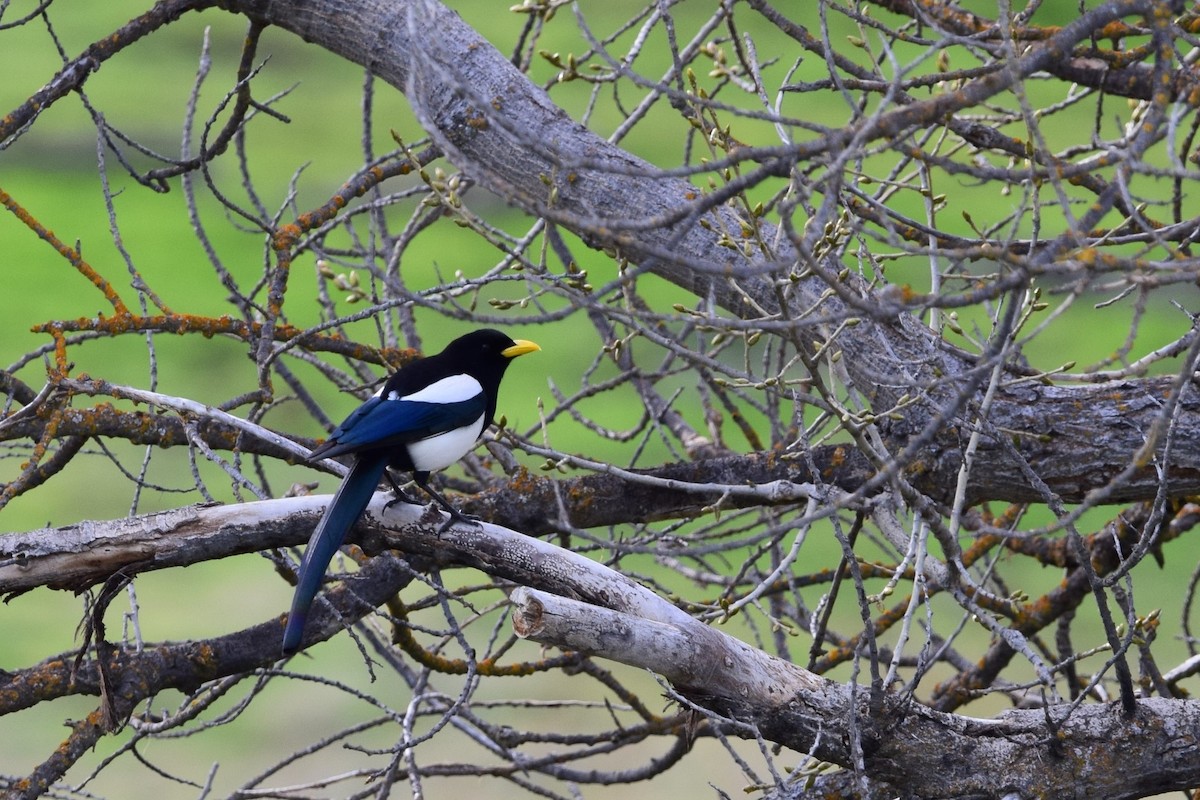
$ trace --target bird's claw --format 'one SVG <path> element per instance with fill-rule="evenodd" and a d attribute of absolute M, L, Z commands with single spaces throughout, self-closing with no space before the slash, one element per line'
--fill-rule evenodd
<path fill-rule="evenodd" d="M 402 502 L 413 505 L 420 505 L 420 503 L 412 498 L 402 491 L 398 489 L 394 489 L 394 497 L 385 504 L 383 510 L 387 511 L 395 505 Z"/>
<path fill-rule="evenodd" d="M 480 517 L 463 513 L 456 510 L 451 510 L 448 517 L 438 529 L 437 534 L 439 537 L 452 527 L 459 522 L 479 526 L 483 521 Z"/>

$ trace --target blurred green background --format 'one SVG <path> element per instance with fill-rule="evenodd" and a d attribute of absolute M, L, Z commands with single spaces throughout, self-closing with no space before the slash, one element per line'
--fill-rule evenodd
<path fill-rule="evenodd" d="M 291 121 L 260 119 L 246 133 L 256 184 L 268 204 L 279 203 L 295 179 L 297 208 L 318 206 L 361 165 L 361 70 L 277 30 L 267 30 L 258 51 L 265 64 L 254 85 L 257 100 L 292 89 L 275 107 Z M 403 708 L 409 689 L 394 679 L 374 682 L 350 637 L 342 636 L 293 661 L 292 667 L 318 677 L 302 691 L 303 702 L 274 684 L 255 700 L 256 710 L 208 735 L 138 745 L 146 759 L 200 785 L 209 779 L 220 795 L 290 751 L 377 712 L 324 685 L 324 675 Z M 231 85 L 247 24 L 225 13 L 212 11 L 188 15 L 106 63 L 86 84 L 87 101 L 118 129 L 167 156 L 179 154 L 182 118 L 206 41 L 213 61 L 198 102 L 201 120 L 218 105 Z M 0 186 L 67 244 L 79 243 L 84 257 L 133 301 L 123 254 L 116 248 L 97 168 L 96 130 L 80 99 L 71 97 L 44 111 L 30 132 L 0 155 Z M 215 636 L 277 616 L 288 606 L 291 592 L 262 557 L 246 556 L 137 578 L 137 635 L 148 642 Z M 229 311 L 187 215 L 179 180 L 163 195 L 138 186 L 105 151 L 119 237 L 138 271 L 174 311 L 213 316 Z M 47 245 L 6 212 L 0 214 L 0 360 L 7 366 L 49 340 L 29 327 L 50 320 L 108 313 L 104 297 Z M 134 509 L 135 484 L 95 451 L 55 477 L 51 487 L 17 499 L 0 511 L 0 532 L 112 518 L 200 501 L 198 493 L 142 492 Z M 219 402 L 254 387 L 255 372 L 240 343 L 204 338 L 155 336 L 157 390 L 200 401 Z M 75 647 L 83 600 L 63 592 L 37 591 L 0 607 L 0 670 L 18 669 Z M 7 717 L 0 726 L 0 772 L 20 776 L 50 755 L 66 734 L 63 721 L 83 718 L 95 708 L 95 697 L 72 697 Z M 0 109 L 13 109 L 54 75 L 59 62 L 45 26 L 34 24 L 0 38 Z M 586 333 L 586 325 L 574 322 L 525 365 L 535 376 L 507 382 L 502 410 L 515 427 L 533 425 L 549 374 L 570 390 L 581 366 L 571 352 L 572 330 Z M 445 224 L 413 246 L 406 263 L 429 263 L 422 280 L 493 264 L 498 253 L 467 232 Z M 75 369 L 144 389 L 152 384 L 142 338 L 127 337 L 72 348 Z M 216 202 L 201 190 L 199 203 L 211 245 L 241 281 L 254 281 L 264 258 L 262 235 L 230 224 Z M 136 0 L 120 0 L 53 14 L 54 32 L 67 54 L 76 54 L 147 6 Z M 162 781 L 128 755 L 81 788 L 112 797 L 191 797 L 202 790 Z M 552 676 L 538 684 L 486 681 L 477 699 L 528 696 L 598 702 L 607 694 L 593 681 Z M 423 137 L 399 93 L 379 84 L 375 94 L 377 151 L 393 148 L 389 127 L 410 143 Z M 319 322 L 310 256 L 298 260 L 289 291 L 289 321 L 301 327 Z M 273 784 L 313 779 L 374 763 L 336 744 Z M 504 48 L 515 38 L 525 18 L 479 3 L 461 10 Z M 182 491 L 194 485 L 185 452 L 151 451 L 153 480 Z M 724 767 L 704 776 L 675 769 L 662 792 L 744 782 L 724 757 L 712 759 Z M 333 491 L 335 479 L 304 468 L 273 465 L 267 470 L 279 494 L 292 482 L 321 480 L 320 491 Z M 129 729 L 101 740 L 94 754 L 68 775 L 78 786 L 102 759 L 130 741 Z M 311 436 L 324 434 L 307 416 L 284 409 L 265 420 L 278 429 Z M 213 167 L 217 184 L 242 200 L 235 160 L 225 157 Z M 217 499 L 234 500 L 223 473 L 202 462 L 201 473 Z M 519 711 L 527 728 L 562 729 L 558 712 Z M 111 638 L 130 639 L 134 634 L 118 600 L 108 616 Z M 434 350 L 459 332 L 442 320 L 421 333 Z M 354 398 L 330 393 L 321 398 L 331 417 L 339 418 L 355 406 Z M 143 459 L 143 449 L 110 443 L 115 458 L 132 469 Z M 615 671 L 653 697 L 660 692 L 650 677 L 618 666 Z M 394 725 L 355 741 L 384 749 L 395 744 Z M 427 760 L 460 760 L 467 757 L 436 742 L 423 748 Z M 34 388 L 42 384 L 43 364 L 37 358 L 18 372 Z M 175 711 L 181 697 L 174 691 L 154 699 L 153 709 Z M 497 207 L 502 223 L 517 231 L 530 221 Z M 506 796 L 512 786 L 476 787 L 482 796 Z M 328 792 L 339 796 L 367 785 L 364 777 Z M 612 408 L 612 420 L 637 418 L 638 408 Z M 0 465 L 6 479 L 20 470 L 12 457 Z M 617 796 L 623 790 L 592 788 L 589 797 Z M 371 324 L 357 325 L 364 341 L 375 340 Z M 234 705 L 232 699 L 218 704 L 207 719 Z M 571 726 L 584 733 L 582 714 Z M 27 10 L 14 3 L 8 15 Z M 342 314 L 358 308 L 342 302 Z"/>
<path fill-rule="evenodd" d="M 320 204 L 362 164 L 361 70 L 277 30 L 267 30 L 258 52 L 266 64 L 254 83 L 256 99 L 291 90 L 274 107 L 291 120 L 259 119 L 247 133 L 256 183 L 269 207 L 282 201 L 293 179 L 300 210 Z M 85 85 L 88 101 L 114 126 L 162 153 L 178 154 L 183 114 L 207 38 L 213 62 L 198 105 L 203 119 L 229 91 L 246 27 L 244 21 L 218 10 L 191 14 L 106 63 Z M 0 186 L 111 279 L 128 274 L 113 236 L 97 171 L 96 130 L 80 98 L 71 97 L 44 111 L 28 134 L 0 154 Z M 215 636 L 277 615 L 287 607 L 291 592 L 261 557 L 250 556 L 137 578 L 140 635 L 148 641 Z M 349 705 L 345 695 L 314 682 L 301 704 L 277 682 L 257 701 L 259 709 L 213 735 L 145 745 L 152 759 L 174 763 L 192 781 L 203 782 L 210 763 L 222 762 L 212 781 L 221 794 L 271 761 L 255 754 L 308 745 L 314 732 L 369 712 Z M 177 179 L 168 194 L 157 194 L 131 181 L 105 152 L 120 237 L 135 266 L 173 310 L 204 315 L 226 313 L 224 296 L 192 231 Z M 49 340 L 29 327 L 49 320 L 91 316 L 109 311 L 101 294 L 11 215 L 0 211 L 0 361 L 7 366 Z M 196 491 L 143 493 L 134 509 L 134 483 L 101 454 L 77 460 L 48 487 L 13 501 L 0 512 L 0 532 L 116 517 L 200 501 Z M 215 403 L 254 387 L 254 367 L 236 342 L 157 335 L 157 390 Z M 83 601 L 62 592 L 38 591 L 0 607 L 0 670 L 18 669 L 73 647 Z M 1082 300 L 1025 351 L 1032 364 L 1049 369 L 1071 359 L 1083 365 L 1108 357 L 1123 344 L 1132 310 L 1129 301 L 1095 311 L 1095 297 Z M 537 399 L 550 401 L 546 375 L 569 392 L 577 386 L 580 367 L 572 343 L 592 341 L 586 322 L 575 317 L 554 328 L 542 354 L 513 368 L 523 376 L 506 384 L 502 410 L 518 429 L 535 423 Z M 70 698 L 3 719 L 0 773 L 24 775 L 66 735 L 61 720 L 81 718 L 94 708 L 94 698 Z M 61 62 L 45 24 L 0 34 L 0 113 L 7 113 L 52 77 Z M 146 2 L 60 3 L 52 6 L 53 31 L 66 54 L 74 55 L 145 8 Z M 496 262 L 497 252 L 468 233 L 443 224 L 409 250 L 407 264 L 429 263 L 424 279 Z M 144 388 L 152 383 L 143 340 L 126 336 L 124 341 L 89 343 L 72 351 L 77 370 Z M 261 235 L 230 224 L 211 197 L 201 196 L 206 234 L 239 280 L 254 281 L 266 256 Z M 340 636 L 293 665 L 315 676 L 331 675 L 402 706 L 406 686 L 371 682 L 349 637 Z M 706 792 L 709 782 L 733 793 L 745 781 L 711 741 L 699 742 L 714 757 L 690 756 L 711 771 L 673 769 L 659 793 Z M 423 135 L 398 92 L 376 85 L 375 151 L 392 149 L 389 127 L 409 143 Z M 501 4 L 462 2 L 454 7 L 506 53 L 526 20 Z M 1134 356 L 1182 335 L 1191 321 L 1163 298 L 1155 300 L 1139 330 Z M 130 762 L 102 774 L 87 790 L 119 797 L 163 797 L 164 787 Z M 289 292 L 289 319 L 302 327 L 319 321 L 310 257 L 298 260 Z M 658 165 L 680 164 L 679 144 L 646 123 L 624 144 Z M 153 452 L 155 480 L 182 491 L 194 485 L 185 453 Z M 544 695 L 599 701 L 598 685 L 577 678 L 543 682 Z M 989 189 L 964 185 L 939 188 L 954 193 L 947 215 L 983 203 L 1006 203 Z M 273 466 L 269 474 L 278 495 L 293 481 L 321 480 L 321 491 L 331 491 L 333 480 L 301 467 Z M 1171 580 L 1139 582 L 1139 609 L 1178 604 Z M 322 433 L 304 414 L 285 407 L 266 419 L 274 428 L 311 437 Z M 592 457 L 622 459 L 566 428 L 554 445 Z M 542 42 L 547 49 L 581 49 L 573 24 L 553 26 Z M 623 8 L 587 7 L 588 22 L 601 30 L 618 25 Z M 812 105 L 805 112 L 829 125 L 844 121 L 842 99 L 831 96 L 828 108 Z M 553 96 L 575 114 L 587 105 L 587 87 L 563 87 Z M 528 683 L 485 682 L 480 696 L 530 695 Z M 235 193 L 240 181 L 233 158 L 214 166 L 217 183 Z M 207 464 L 201 471 L 218 500 L 234 499 L 221 472 Z M 920 287 L 928 266 L 897 263 L 888 274 Z M 431 316 L 424 340 L 435 349 L 457 333 Z M 352 409 L 355 400 L 332 393 L 321 399 L 333 418 Z M 496 207 L 490 217 L 513 231 L 530 224 L 516 213 Z M 1031 596 L 1056 584 L 1057 574 L 1027 575 Z M 18 375 L 35 388 L 41 385 L 42 364 L 34 359 Z M 122 464 L 140 464 L 142 449 L 111 445 Z M 357 756 L 333 746 L 330 752 L 342 771 L 354 768 Z M 586 797 L 628 796 L 629 788 L 587 788 Z M 666 56 L 649 52 L 638 69 L 651 76 Z M 127 740 L 128 733 L 101 741 L 98 758 Z M 1174 292 L 1172 298 L 1194 310 L 1195 288 Z M 780 38 L 763 35 L 759 50 L 791 47 Z M 963 324 L 986 324 L 982 310 L 963 310 Z M 623 676 L 657 694 L 649 677 L 619 670 Z M 0 463 L 5 481 L 20 470 L 15 458 Z M 6 14 L 17 17 L 34 6 L 30 2 L 10 4 Z M 375 745 L 389 747 L 396 733 L 384 726 Z M 611 421 L 638 416 L 636 408 L 615 408 Z M 505 796 L 506 788 L 475 786 L 481 796 Z M 1074 132 L 1066 118 L 1053 132 L 1068 140 Z M 657 287 L 664 309 L 674 300 L 673 289 Z M 616 115 L 593 126 L 605 134 L 617 124 Z M 555 68 L 539 63 L 533 72 L 548 81 Z M 179 697 L 158 697 L 155 708 L 173 708 Z M 166 796 L 198 796 L 176 784 Z M 591 267 L 600 273 L 612 267 L 597 255 Z M 650 451 L 645 464 L 666 459 L 665 452 Z M 698 19 L 710 14 L 709 4 L 695 4 Z M 512 333 L 538 339 L 538 332 L 513 328 Z M 134 297 L 127 282 L 118 286 L 128 301 Z M 371 341 L 371 323 L 357 327 Z M 551 716 L 547 729 L 564 724 Z"/>

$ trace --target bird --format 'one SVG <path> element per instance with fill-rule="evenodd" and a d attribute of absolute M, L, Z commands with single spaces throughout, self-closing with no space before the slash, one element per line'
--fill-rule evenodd
<path fill-rule="evenodd" d="M 542 349 L 535 342 L 512 338 L 494 329 L 480 329 L 454 339 L 440 353 L 410 362 L 390 376 L 381 389 L 350 414 L 309 456 L 310 461 L 351 454 L 354 462 L 312 534 L 301 563 L 282 642 L 283 655 L 293 654 L 301 644 L 308 611 L 323 581 L 326 568 L 375 492 L 388 467 L 413 474 L 414 482 L 451 515 L 438 534 L 457 521 L 476 521 L 460 512 L 428 484 L 430 474 L 453 464 L 473 448 L 482 433 L 494 420 L 500 383 L 513 358 Z M 392 482 L 397 491 L 396 501 L 413 502 Z"/>

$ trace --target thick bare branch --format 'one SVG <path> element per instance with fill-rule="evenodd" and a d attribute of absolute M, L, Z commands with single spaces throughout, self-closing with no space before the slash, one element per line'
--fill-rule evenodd
<path fill-rule="evenodd" d="M 0 375 L 0 512 L 17 515 L 100 467 L 128 482 L 130 517 L 0 535 L 0 595 L 88 589 L 80 655 L 40 653 L 0 672 L 0 715 L 75 693 L 97 695 L 98 706 L 0 789 L 24 798 L 63 790 L 106 735 L 117 748 L 96 773 L 140 759 L 161 779 L 210 796 L 325 794 L 369 774 L 350 794 L 426 793 L 425 779 L 483 775 L 540 796 L 566 797 L 566 784 L 646 781 L 688 759 L 697 736 L 725 749 L 745 781 L 772 796 L 955 797 L 1033 794 L 1131 797 L 1197 785 L 1194 611 L 1200 579 L 1177 540 L 1200 524 L 1200 338 L 1190 313 L 1200 269 L 1196 255 L 1196 17 L 1175 0 L 998 5 L 993 18 L 944 3 L 819 4 L 819 19 L 760 0 L 700 5 L 649 1 L 616 21 L 584 4 L 525 2 L 511 41 L 482 36 L 437 0 L 165 0 L 73 57 L 59 3 L 16 18 L 0 4 L 0 67 L 24 35 L 57 46 L 54 63 L 0 121 L 6 219 L 87 295 L 0 293 L 40 302 L 35 337 Z M 296 478 L 303 431 L 329 430 L 354 403 L 334 393 L 367 394 L 381 373 L 463 326 L 521 327 L 546 350 L 523 386 L 509 381 L 500 432 L 436 479 L 457 507 L 488 520 L 439 531 L 443 512 L 378 495 L 345 541 L 360 570 L 333 577 L 317 596 L 304 647 L 337 637 L 311 661 L 278 662 L 281 607 L 253 628 L 179 646 L 142 642 L 138 574 L 267 549 L 278 581 L 291 579 L 283 549 L 304 543 L 329 497 L 267 499 Z M 233 789 L 175 768 L 158 743 L 253 717 L 266 687 L 301 683 L 365 711 L 259 757 Z M 204 8 L 218 15 L 173 87 L 188 83 L 178 156 L 116 127 L 122 110 L 100 105 L 127 46 Z M 53 189 L 19 154 L 78 101 L 87 130 L 54 142 L 92 139 L 111 250 L 53 215 L 74 200 L 26 202 L 23 179 Z M 298 38 L 364 67 L 358 134 L 309 103 Z M 182 292 L 163 275 L 196 266 L 141 247 L 128 214 L 168 207 L 142 185 L 184 194 L 177 232 L 153 217 L 153 240 L 197 240 L 211 273 Z M 429 137 L 413 144 L 377 106 L 383 94 L 402 95 Z M 313 170 L 275 178 L 263 145 L 313 156 Z M 1160 567 L 1177 590 L 1178 630 L 1162 629 Z M 362 670 L 324 670 L 324 655 L 357 646 Z M 137 516 L 179 489 L 181 473 L 189 507 Z M 1021 709 L 982 720 L 960 715 L 997 699 Z M 323 752 L 344 745 L 364 767 L 320 764 Z M 124 647 L 105 641 L 126 588 Z M 325 133 L 317 149 L 292 134 L 314 116 Z M 521 692 L 480 693 L 490 680 L 525 681 Z M 234 346 L 252 369 L 213 369 Z M 183 692 L 177 711 L 159 710 L 163 689 Z M 550 672 L 570 694 L 540 699 Z M 292 784 L 293 767 L 316 767 L 313 783 Z M 128 129 L 161 143 L 141 114 Z M 3 621 L 23 625 L 32 594 Z"/>
<path fill-rule="evenodd" d="M 594 654 L 659 673 L 671 681 L 682 696 L 704 710 L 745 725 L 739 735 L 760 734 L 791 749 L 841 764 L 851 763 L 859 747 L 874 790 L 868 797 L 886 797 L 898 791 L 926 798 L 992 796 L 1023 787 L 1042 786 L 1055 796 L 1135 797 L 1194 786 L 1200 779 L 1200 744 L 1185 734 L 1188 744 L 1180 749 L 1179 735 L 1200 723 L 1200 702 L 1141 701 L 1134 720 L 1124 719 L 1117 705 L 1098 704 L 1075 709 L 1066 706 L 1004 713 L 992 721 L 935 712 L 902 695 L 890 694 L 873 704 L 868 688 L 847 686 L 824 680 L 788 662 L 771 657 L 690 617 L 669 622 L 643 617 L 618 603 L 619 611 L 520 588 L 511 596 L 518 609 L 513 624 L 519 634 L 549 645 Z"/>
<path fill-rule="evenodd" d="M 972 361 L 944 347 L 900 305 L 870 294 L 852 275 L 839 276 L 837 267 L 808 263 L 788 287 L 787 309 L 781 308 L 772 276 L 791 274 L 799 257 L 787 238 L 774 238 L 774 252 L 752 256 L 720 245 L 720 232 L 740 227 L 731 208 L 700 201 L 694 184 L 663 172 L 578 125 L 458 16 L 433 0 L 412 0 L 399 4 L 377 0 L 311 2 L 245 0 L 230 5 L 362 64 L 405 94 L 434 139 L 469 176 L 532 214 L 572 229 L 595 246 L 614 248 L 649 271 L 748 319 L 804 315 L 816 330 L 797 336 L 803 346 L 816 338 L 824 346 L 836 323 L 854 317 L 860 324 L 839 328 L 833 348 L 876 413 L 884 416 L 902 398 L 928 392 L 931 402 L 907 405 L 903 420 L 883 426 L 898 449 L 930 429 L 943 429 L 910 456 L 916 472 L 947 502 L 961 464 L 959 432 L 970 426 L 975 397 L 959 395 L 956 382 L 974 371 Z M 995 430 L 1013 432 L 1017 449 L 1007 437 L 984 436 L 966 494 L 974 501 L 1005 498 L 1044 499 L 1045 491 L 1028 480 L 1029 473 L 1040 475 L 1053 492 L 1072 497 L 1113 480 L 1139 456 L 1155 423 L 1154 410 L 1140 399 L 1161 397 L 1162 383 L 1138 380 L 1061 389 L 1033 381 L 998 396 L 991 412 Z M 1200 492 L 1200 437 L 1180 436 L 1176 444 L 1170 478 L 1174 492 Z M 904 107 L 864 130 L 848 129 L 826 143 L 903 134 L 925 118 Z M 1105 441 L 1081 481 L 1077 443 L 1065 426 L 1039 424 L 1042 418 L 1063 419 L 1068 415 L 1083 430 L 1105 431 Z M 1081 24 L 1031 49 L 1018 69 L 1038 70 L 1066 45 L 1088 34 Z M 1141 469 L 1113 495 L 1113 499 L 1149 499 L 1159 486 L 1153 469 Z M 1185 430 L 1200 430 L 1200 408 L 1188 392 L 1175 420 Z M 1146 2 L 1107 5 L 1109 18 L 1145 12 Z M 974 103 L 1009 84 L 981 79 Z M 822 155 L 799 148 L 779 157 L 798 161 Z M 956 424 L 940 425 L 943 410 Z M 1143 414 L 1130 417 L 1131 405 Z"/>

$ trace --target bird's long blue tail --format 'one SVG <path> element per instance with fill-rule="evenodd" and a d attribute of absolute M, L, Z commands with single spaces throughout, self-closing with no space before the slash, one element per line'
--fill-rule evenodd
<path fill-rule="evenodd" d="M 387 454 L 362 454 L 357 459 L 335 494 L 324 515 L 311 535 L 300 568 L 292 604 L 284 633 L 282 649 L 285 656 L 294 653 L 300 645 L 310 607 L 323 581 L 326 569 L 334 554 L 341 546 L 349 530 L 360 516 L 373 495 L 387 464 Z"/>

